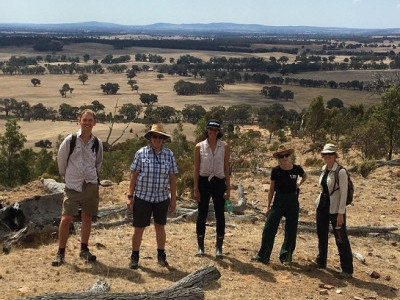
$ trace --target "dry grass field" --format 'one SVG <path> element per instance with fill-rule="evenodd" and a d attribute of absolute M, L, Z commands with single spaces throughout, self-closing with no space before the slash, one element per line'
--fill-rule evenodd
<path fill-rule="evenodd" d="M 111 286 L 111 292 L 141 292 L 162 289 L 205 265 L 214 264 L 221 273 L 221 278 L 215 283 L 205 288 L 205 299 L 398 299 L 400 283 L 400 241 L 378 237 L 350 237 L 353 252 L 362 254 L 366 259 L 365 263 L 354 260 L 355 271 L 353 279 L 345 280 L 336 279 L 333 274 L 339 267 L 338 253 L 332 236 L 330 240 L 327 270 L 319 270 L 309 265 L 317 252 L 317 234 L 299 232 L 293 265 L 287 268 L 279 263 L 278 254 L 283 238 L 283 230 L 278 231 L 270 264 L 266 265 L 249 262 L 260 246 L 262 229 L 265 219 L 259 210 L 264 211 L 269 184 L 269 177 L 246 172 L 232 174 L 232 201 L 237 201 L 236 186 L 242 181 L 249 206 L 245 212 L 257 216 L 255 223 L 235 221 L 228 216 L 224 259 L 216 260 L 214 255 L 215 225 L 207 226 L 206 243 L 207 256 L 200 258 L 195 257 L 196 248 L 195 223 L 185 222 L 167 225 L 167 255 L 170 266 L 167 270 L 158 266 L 156 260 L 156 246 L 153 226 L 146 230 L 141 250 L 140 269 L 128 270 L 132 229 L 130 225 L 104 229 L 94 229 L 90 240 L 91 249 L 98 255 L 98 262 L 89 266 L 79 259 L 79 234 L 71 236 L 67 249 L 66 265 L 54 269 L 50 264 L 57 248 L 56 234 L 50 237 L 35 237 L 15 246 L 8 255 L 0 253 L 0 299 L 11 299 L 57 292 L 85 292 L 99 279 L 105 279 Z M 97 100 L 106 106 L 107 112 L 112 112 L 114 106 L 129 103 L 140 104 L 139 96 L 130 90 L 125 74 L 107 74 L 91 75 L 84 86 L 78 79 L 78 75 L 45 75 L 38 77 L 42 82 L 41 87 L 33 87 L 29 80 L 34 76 L 0 76 L 0 98 L 14 98 L 19 101 L 26 100 L 33 105 L 40 102 L 55 109 L 63 102 L 77 106 Z M 399 226 L 400 204 L 400 176 L 398 167 L 380 167 L 366 178 L 353 174 L 356 191 L 354 206 L 348 206 L 348 226 L 354 226 Z M 177 96 L 172 89 L 178 79 L 193 80 L 197 79 L 165 75 L 164 79 L 158 80 L 155 72 L 140 72 L 136 78 L 139 86 L 139 93 L 154 93 L 158 95 L 158 105 L 169 105 L 181 110 L 185 104 L 200 104 L 207 108 L 217 105 L 231 106 L 237 104 L 267 105 L 273 102 L 259 95 L 262 85 L 246 84 L 227 85 L 219 95 Z M 140 53 L 150 53 L 177 59 L 182 55 L 189 54 L 206 60 L 214 56 L 238 56 L 238 54 L 210 52 L 188 52 L 176 50 L 131 48 L 122 50 L 114 50 L 111 46 L 91 44 L 65 46 L 62 54 L 73 56 L 89 53 L 91 57 L 101 59 L 107 54 L 120 55 Z M 321 94 L 327 102 L 334 97 L 340 98 L 347 104 L 363 102 L 368 106 L 379 101 L 379 97 L 365 92 L 324 89 L 310 89 L 288 86 L 295 94 L 295 101 L 281 102 L 286 108 L 299 110 L 307 107 L 311 99 Z M 21 130 L 27 137 L 26 147 L 32 147 L 35 141 L 47 138 L 54 143 L 59 133 L 65 135 L 78 129 L 76 122 L 20 121 Z M 300 198 L 300 221 L 313 222 L 315 218 L 314 201 L 319 190 L 316 175 L 310 175 L 303 187 Z M 101 206 L 124 205 L 128 183 L 128 174 L 124 181 L 109 187 L 101 187 Z M 12 190 L 0 191 L 0 199 L 5 203 L 12 203 L 33 195 L 43 194 L 44 190 L 38 181 Z M 339 81 L 356 80 L 367 80 L 369 73 L 338 72 L 334 73 L 317 73 L 316 78 L 329 79 L 333 75 Z M 307 141 L 292 139 L 292 143 L 296 150 L 297 163 L 303 164 L 313 153 L 299 154 L 308 147 Z M 8 59 L 12 55 L 37 55 L 31 49 L 11 48 L 0 48 L 0 60 Z M 103 95 L 99 85 L 106 82 L 118 82 L 121 88 L 117 95 Z M 93 132 L 104 140 L 108 133 L 108 124 L 97 124 Z M 144 124 L 131 124 L 132 132 L 125 132 L 124 139 L 134 134 L 143 135 Z M 75 89 L 66 99 L 61 97 L 58 91 L 65 82 Z M 264 168 L 271 168 L 276 162 L 268 152 L 264 164 Z M 184 133 L 192 140 L 193 125 L 184 124 Z M 119 134 L 124 126 L 116 123 L 111 140 Z M 187 196 L 178 205 L 193 205 Z M 169 133 L 175 128 L 175 124 L 167 124 L 166 128 Z M 4 120 L 0 120 L 0 133 L 4 133 Z M 358 161 L 357 153 L 351 153 L 351 161 Z M 370 277 L 372 270 L 380 274 L 379 278 Z M 312 74 L 299 74 L 304 78 L 311 78 Z M 264 58 L 281 55 L 269 53 Z M 304 168 L 311 174 L 312 168 Z M 126 65 L 138 64 L 133 61 Z M 260 151 L 268 151 L 265 146 Z M 97 248 L 96 244 L 106 246 Z"/>
<path fill-rule="evenodd" d="M 57 248 L 56 234 L 51 237 L 36 237 L 18 245 L 8 255 L 0 254 L 0 281 L 2 288 L 1 300 L 58 292 L 85 292 L 99 279 L 106 280 L 111 286 L 111 292 L 142 292 L 162 289 L 200 268 L 212 264 L 221 272 L 221 279 L 205 288 L 205 299 L 306 299 L 398 299 L 400 282 L 400 241 L 371 236 L 367 237 L 350 236 L 353 253 L 360 253 L 365 259 L 365 264 L 354 258 L 354 278 L 347 280 L 338 280 L 333 274 L 339 270 L 339 261 L 334 239 L 330 236 L 328 266 L 326 270 L 315 269 L 311 263 L 317 252 L 317 239 L 314 233 L 299 232 L 293 265 L 287 268 L 279 262 L 278 255 L 283 239 L 283 229 L 279 229 L 269 265 L 249 262 L 260 246 L 262 230 L 265 218 L 260 212 L 264 211 L 269 183 L 269 177 L 245 172 L 232 174 L 233 197 L 233 203 L 238 199 L 236 185 L 242 182 L 249 205 L 245 212 L 256 216 L 256 222 L 242 222 L 234 220 L 227 215 L 227 226 L 223 260 L 216 260 L 214 254 L 215 226 L 211 220 L 206 233 L 206 256 L 202 258 L 195 257 L 196 248 L 195 223 L 183 221 L 177 224 L 167 223 L 167 252 L 170 268 L 164 269 L 157 265 L 154 227 L 146 229 L 141 250 L 140 266 L 138 270 L 128 270 L 132 229 L 130 225 L 93 230 L 90 245 L 99 258 L 97 263 L 89 266 L 79 259 L 79 233 L 71 236 L 67 248 L 66 264 L 58 268 L 49 266 Z M 354 205 L 347 207 L 348 226 L 380 226 L 399 225 L 400 203 L 399 195 L 400 177 L 398 167 L 381 167 L 366 178 L 352 174 L 356 192 Z M 310 175 L 302 189 L 300 199 L 300 221 L 313 222 L 315 218 L 314 203 L 318 192 L 317 175 L 311 175 L 312 168 L 305 168 Z M 128 180 L 101 189 L 101 206 L 124 205 L 128 184 Z M 2 197 L 10 203 L 31 195 L 44 193 L 40 182 L 33 182 L 10 191 L 2 191 Z M 306 158 L 314 154 L 299 154 L 306 146 L 303 141 L 291 140 L 296 150 L 297 163 L 303 164 Z M 272 167 L 276 162 L 268 154 L 263 167 Z M 194 204 L 189 200 L 182 200 L 177 204 L 186 206 Z M 379 279 L 369 276 L 373 271 L 379 274 Z M 353 152 L 351 160 L 357 159 Z M 96 244 L 106 246 L 96 248 Z"/>

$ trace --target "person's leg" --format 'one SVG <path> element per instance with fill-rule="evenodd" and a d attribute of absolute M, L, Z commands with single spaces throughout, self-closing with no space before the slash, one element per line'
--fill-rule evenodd
<path fill-rule="evenodd" d="M 316 261 L 317 265 L 321 268 L 325 268 L 327 263 L 328 240 L 329 228 L 329 206 L 327 207 L 320 204 L 317 209 L 316 218 L 317 233 L 318 241 L 318 248 L 319 252 L 317 256 Z"/>
<path fill-rule="evenodd" d="M 265 263 L 269 262 L 273 247 L 279 224 L 282 217 L 283 213 L 282 209 L 279 204 L 274 201 L 274 203 L 270 210 L 270 211 L 266 220 L 262 235 L 262 240 L 260 249 L 257 255 L 258 259 L 259 260 Z"/>
<path fill-rule="evenodd" d="M 146 227 L 134 227 L 134 232 L 132 236 L 132 251 L 139 251 L 140 249 L 141 244 L 143 235 L 145 228 Z"/>
<path fill-rule="evenodd" d="M 292 256 L 296 246 L 297 228 L 298 224 L 299 210 L 299 203 L 296 198 L 291 199 L 287 199 L 285 206 L 285 211 L 284 215 L 286 220 L 285 223 L 285 234 L 284 241 L 281 248 L 280 255 L 280 261 L 284 263 L 290 263 L 292 260 Z"/>
<path fill-rule="evenodd" d="M 61 249 L 65 249 L 69 236 L 69 231 L 70 225 L 73 219 L 73 217 L 71 216 L 63 215 L 61 218 L 60 224 L 59 227 L 59 248 Z"/>
<path fill-rule="evenodd" d="M 199 177 L 199 186 L 200 200 L 198 203 L 198 215 L 196 223 L 196 230 L 198 246 L 198 251 L 196 255 L 202 255 L 205 253 L 204 246 L 204 240 L 206 229 L 206 222 L 208 214 L 210 198 L 209 184 L 207 178 Z"/>
<path fill-rule="evenodd" d="M 223 256 L 222 251 L 223 244 L 225 232 L 225 225 L 224 202 L 224 194 L 226 190 L 226 186 L 225 181 L 217 178 L 213 178 L 211 182 L 212 186 L 212 197 L 214 206 L 214 210 L 216 221 L 216 256 L 220 258 Z"/>
<path fill-rule="evenodd" d="M 82 222 L 81 231 L 81 243 L 84 244 L 88 245 L 88 243 L 91 231 L 92 223 L 92 216 L 85 213 L 82 210 L 81 218 Z"/>
<path fill-rule="evenodd" d="M 133 211 L 133 225 L 134 229 L 132 237 L 132 248 L 131 259 L 129 267 L 132 269 L 137 269 L 139 260 L 139 252 L 144 232 L 146 227 L 150 225 L 151 214 L 152 212 L 151 203 L 143 200 L 135 196 Z"/>
<path fill-rule="evenodd" d="M 335 229 L 333 230 L 335 238 L 336 245 L 338 249 L 340 260 L 341 267 L 342 271 L 348 274 L 353 274 L 353 259 L 352 252 L 350 244 L 347 233 L 346 224 L 346 215 L 344 215 L 344 223 L 340 229 Z M 333 214 L 331 220 L 336 226 L 337 214 Z M 335 228 L 335 226 L 332 227 Z"/>
<path fill-rule="evenodd" d="M 166 239 L 166 234 L 165 227 L 166 226 L 155 223 L 154 224 L 155 231 L 156 235 L 157 247 L 159 249 L 165 249 Z"/>

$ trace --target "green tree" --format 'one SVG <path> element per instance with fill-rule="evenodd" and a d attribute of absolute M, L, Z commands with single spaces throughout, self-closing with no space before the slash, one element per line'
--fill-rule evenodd
<path fill-rule="evenodd" d="M 6 127 L 5 134 L 0 136 L 0 182 L 5 185 L 10 186 L 15 186 L 20 183 L 19 172 L 17 167 L 21 162 L 20 153 L 23 148 L 26 141 L 26 136 L 20 132 L 20 127 L 17 123 L 17 119 L 8 119 L 6 122 Z"/>
<path fill-rule="evenodd" d="M 62 97 L 66 98 L 67 91 L 68 93 L 69 91 L 72 95 L 72 93 L 74 89 L 70 87 L 68 83 L 65 83 L 59 91 Z"/>
<path fill-rule="evenodd" d="M 119 110 L 119 114 L 120 114 L 126 117 L 126 120 L 130 121 L 134 121 L 138 117 L 142 110 L 142 107 L 139 105 L 135 105 L 131 103 L 126 103 L 128 104 L 123 104 L 123 105 Z"/>
<path fill-rule="evenodd" d="M 31 82 L 34 86 L 35 87 L 38 85 L 42 84 L 41 83 L 40 79 L 36 78 L 33 78 L 32 77 Z"/>
<path fill-rule="evenodd" d="M 105 94 L 110 95 L 110 94 L 113 95 L 117 94 L 117 93 L 119 89 L 120 88 L 118 83 L 113 83 L 107 82 L 109 83 L 101 84 L 101 88 Z"/>
<path fill-rule="evenodd" d="M 182 110 L 183 121 L 190 123 L 195 124 L 202 118 L 203 118 L 206 113 L 206 111 L 201 105 L 195 104 L 185 104 L 184 108 Z"/>
<path fill-rule="evenodd" d="M 157 75 L 157 79 L 162 80 L 160 79 L 164 78 L 164 75 L 160 73 L 158 74 Z"/>
<path fill-rule="evenodd" d="M 140 95 L 140 100 L 143 104 L 147 105 L 151 105 L 157 102 L 158 102 L 158 96 L 155 94 L 151 94 L 143 93 L 141 94 Z"/>
<path fill-rule="evenodd" d="M 85 83 L 88 79 L 88 75 L 86 73 L 82 73 L 84 74 L 79 75 L 78 79 L 82 82 L 83 86 Z"/>
<path fill-rule="evenodd" d="M 314 143 L 316 140 L 318 131 L 320 131 L 323 127 L 325 119 L 325 109 L 324 105 L 323 98 L 322 96 L 318 96 L 312 100 L 307 111 L 306 116 L 306 131 Z"/>
<path fill-rule="evenodd" d="M 77 120 L 79 108 L 78 107 L 74 107 L 66 103 L 62 103 L 59 108 L 58 112 L 62 119 L 65 120 Z"/>
<path fill-rule="evenodd" d="M 376 116 L 382 123 L 385 127 L 385 134 L 388 140 L 388 148 L 387 159 L 390 160 L 392 159 L 393 152 L 396 140 L 400 137 L 400 92 L 396 87 L 391 87 L 385 91 L 385 92 L 382 96 L 382 103 L 379 107 Z"/>

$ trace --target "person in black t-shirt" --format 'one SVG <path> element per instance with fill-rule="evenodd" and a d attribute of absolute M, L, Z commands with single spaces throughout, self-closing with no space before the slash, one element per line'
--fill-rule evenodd
<path fill-rule="evenodd" d="M 252 261 L 258 261 L 264 263 L 269 263 L 270 258 L 279 224 L 282 218 L 285 217 L 285 237 L 280 252 L 279 259 L 284 264 L 290 264 L 292 260 L 292 256 L 295 249 L 296 243 L 297 229 L 299 213 L 299 206 L 298 197 L 300 185 L 306 180 L 307 176 L 303 169 L 300 165 L 296 165 L 291 162 L 291 156 L 294 152 L 294 149 L 288 149 L 282 144 L 277 152 L 272 155 L 279 160 L 279 165 L 273 168 L 271 172 L 271 181 L 268 196 L 268 201 L 266 213 L 267 218 L 265 224 L 262 236 L 262 240 L 260 249 L 257 255 L 252 258 Z M 271 208 L 272 199 L 274 200 Z"/>

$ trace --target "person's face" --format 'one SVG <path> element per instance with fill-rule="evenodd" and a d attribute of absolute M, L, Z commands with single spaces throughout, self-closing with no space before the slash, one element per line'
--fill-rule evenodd
<path fill-rule="evenodd" d="M 91 132 L 93 127 L 94 125 L 95 127 L 96 122 L 93 115 L 89 113 L 85 113 L 80 117 L 79 122 L 82 132 Z"/>
<path fill-rule="evenodd" d="M 156 133 L 152 133 L 151 136 L 151 143 L 153 147 L 153 148 L 157 149 L 161 148 L 162 145 L 164 140 L 164 136 Z"/>
<path fill-rule="evenodd" d="M 324 158 L 325 163 L 333 163 L 335 161 L 336 157 L 336 153 L 323 153 L 322 155 L 321 153 L 323 160 Z"/>
<path fill-rule="evenodd" d="M 279 161 L 283 163 L 288 162 L 290 162 L 290 156 L 291 156 L 290 152 L 286 152 L 286 153 L 279 154 L 278 157 Z"/>
<path fill-rule="evenodd" d="M 209 127 L 208 129 L 207 127 L 207 132 L 209 137 L 214 137 L 216 138 L 219 132 L 219 129 L 214 127 Z"/>

